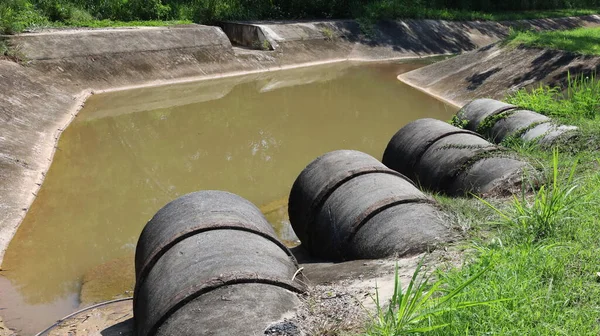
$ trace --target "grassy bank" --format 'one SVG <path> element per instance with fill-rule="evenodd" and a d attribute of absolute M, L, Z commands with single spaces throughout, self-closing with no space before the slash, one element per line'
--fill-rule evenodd
<path fill-rule="evenodd" d="M 404 335 L 411 328 L 425 329 L 431 326 L 445 326 L 425 333 L 429 335 L 600 335 L 600 327 L 600 180 L 600 84 L 596 78 L 572 75 L 565 87 L 541 87 L 535 90 L 519 91 L 505 99 L 511 103 L 546 114 L 559 122 L 579 126 L 579 137 L 549 148 L 509 139 L 503 144 L 517 151 L 526 159 L 545 171 L 547 180 L 544 187 L 535 193 L 517 195 L 512 199 L 459 199 L 439 197 L 440 202 L 456 217 L 459 226 L 470 228 L 468 241 L 463 244 L 466 258 L 462 267 L 443 266 L 434 273 L 447 291 L 457 288 L 483 269 L 490 267 L 451 301 L 450 307 L 401 330 L 392 331 L 379 327 L 397 316 L 372 321 L 368 336 Z M 491 301 L 494 303 L 458 309 L 462 303 Z"/>
<path fill-rule="evenodd" d="M 600 28 L 579 28 L 579 29 L 560 31 L 544 31 L 546 32 L 518 31 L 512 32 L 508 40 L 509 45 L 522 45 L 560 50 L 564 50 L 583 54 L 600 56 Z"/>
<path fill-rule="evenodd" d="M 455 20 L 510 20 L 585 15 L 599 13 L 600 0 L 555 0 L 551 2 L 540 0 L 521 1 L 513 0 L 499 2 L 486 0 L 336 0 L 329 1 L 317 0 L 3 0 L 0 4 L 0 32 L 13 33 L 38 27 L 71 26 L 99 27 L 128 25 L 156 25 L 158 21 L 177 21 L 211 24 L 221 20 L 313 19 L 348 18 L 358 19 L 365 22 L 372 22 L 383 19 L 420 18 Z"/>

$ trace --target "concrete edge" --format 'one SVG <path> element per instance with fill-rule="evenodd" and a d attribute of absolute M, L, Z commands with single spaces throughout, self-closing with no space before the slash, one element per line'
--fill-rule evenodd
<path fill-rule="evenodd" d="M 158 52 L 168 50 L 218 48 L 231 49 L 231 43 L 228 37 L 220 27 L 199 25 L 193 25 L 175 28 L 167 27 L 148 27 L 152 29 L 116 29 L 62 30 L 49 32 L 31 33 L 11 35 L 0 35 L 0 40 L 6 40 L 11 45 L 28 60 L 42 61 L 68 59 L 79 57 L 93 57 L 103 55 L 124 54 L 142 52 Z"/>
<path fill-rule="evenodd" d="M 407 79 L 402 77 L 400 74 L 397 78 L 399 81 L 411 87 L 432 97 L 440 101 L 453 106 L 459 109 L 462 108 L 463 105 L 449 98 L 437 94 L 426 88 L 424 88 L 414 83 Z"/>
<path fill-rule="evenodd" d="M 94 92 L 89 89 L 81 91 L 74 99 L 74 103 L 67 110 L 63 119 L 59 124 L 63 125 L 54 131 L 53 136 L 55 140 L 51 148 L 47 147 L 41 155 L 46 158 L 44 167 L 35 183 L 36 187 L 28 196 L 27 201 L 26 208 L 29 209 L 36 198 L 38 193 L 41 188 L 46 175 L 52 163 L 55 154 L 58 147 L 58 143 L 63 132 L 71 123 L 75 118 L 79 112 L 84 106 L 86 101 Z M 7 248 L 10 242 L 16 233 L 20 225 L 28 212 L 23 211 L 18 219 L 18 224 L 9 227 L 10 231 L 4 230 L 0 231 L 0 272 L 2 269 L 2 262 Z"/>

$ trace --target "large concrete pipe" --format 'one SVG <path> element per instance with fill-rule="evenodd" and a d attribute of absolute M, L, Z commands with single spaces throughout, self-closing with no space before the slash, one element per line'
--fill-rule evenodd
<path fill-rule="evenodd" d="M 513 105 L 490 99 L 476 99 L 465 105 L 456 115 L 456 122 L 464 126 L 466 129 L 480 133 L 492 142 L 499 143 L 508 137 L 518 137 L 526 141 L 536 141 L 541 144 L 550 144 L 559 138 L 575 134 L 571 131 L 578 129 L 573 126 L 556 125 L 547 117 L 536 112 L 520 109 Z"/>
<path fill-rule="evenodd" d="M 244 335 L 263 334 L 270 323 L 279 320 L 284 313 L 294 309 L 299 302 L 294 292 L 305 292 L 304 284 L 295 259 L 291 253 L 276 237 L 272 228 L 256 207 L 245 199 L 231 193 L 219 191 L 202 191 L 183 196 L 166 205 L 148 222 L 140 236 L 135 255 L 136 281 L 134 296 L 134 318 L 137 335 Z"/>
<path fill-rule="evenodd" d="M 322 155 L 307 166 L 296 179 L 291 191 L 289 201 L 289 213 L 290 221 L 302 244 L 313 256 L 329 260 L 344 260 L 388 257 L 393 254 L 404 255 L 421 252 L 436 243 L 448 239 L 449 233 L 444 223 L 443 215 L 437 208 L 434 200 L 424 194 L 405 176 L 387 168 L 373 157 L 361 152 L 349 150 L 339 150 Z"/>
<path fill-rule="evenodd" d="M 467 104 L 456 114 L 457 118 L 457 121 L 462 123 L 465 129 L 476 132 L 478 128 L 486 119 L 507 111 L 513 110 L 517 108 L 517 106 L 490 99 L 476 99 Z"/>
<path fill-rule="evenodd" d="M 430 190 L 441 192 L 451 195 L 462 195 L 470 193 L 484 194 L 496 191 L 503 192 L 510 187 L 521 183 L 523 170 L 530 165 L 515 158 L 505 149 L 490 143 L 474 132 L 458 128 L 438 120 L 426 118 L 417 120 L 406 125 L 395 134 L 388 144 L 383 156 L 383 162 L 386 166 L 407 176 L 422 186 Z"/>

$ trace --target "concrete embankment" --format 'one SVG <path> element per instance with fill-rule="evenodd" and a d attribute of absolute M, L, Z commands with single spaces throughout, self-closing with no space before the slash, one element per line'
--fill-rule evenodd
<path fill-rule="evenodd" d="M 154 28 L 81 30 L 60 30 L 0 37 L 10 46 L 14 58 L 20 59 L 19 64 L 7 59 L 0 59 L 0 135 L 0 264 L 6 248 L 37 192 L 49 167 L 61 132 L 75 116 L 84 103 L 86 97 L 95 91 L 123 89 L 136 86 L 148 86 L 254 72 L 259 72 L 313 64 L 349 60 L 379 60 L 429 56 L 461 52 L 474 49 L 496 41 L 506 35 L 509 26 L 522 25 L 538 29 L 561 29 L 600 24 L 600 17 L 588 17 L 526 21 L 514 23 L 450 22 L 426 20 L 421 21 L 411 20 L 381 23 L 373 27 L 373 34 L 368 37 L 363 35 L 358 24 L 352 21 L 243 23 L 222 23 L 223 28 L 195 25 Z M 233 47 L 231 42 L 255 49 Z"/>
<path fill-rule="evenodd" d="M 574 74 L 587 74 L 595 73 L 600 67 L 600 57 L 588 56 L 562 51 L 536 48 L 503 46 L 499 44 L 495 44 L 468 53 L 403 74 L 398 77 L 401 81 L 457 106 L 463 106 L 473 99 L 482 98 L 502 99 L 508 94 L 524 87 L 537 86 L 541 84 L 554 85 L 564 84 L 569 73 Z"/>
<path fill-rule="evenodd" d="M 420 57 L 447 54 L 454 54 L 482 47 L 498 41 L 506 36 L 511 28 L 542 30 L 567 29 L 600 25 L 600 17 L 594 15 L 581 17 L 495 22 L 460 22 L 437 20 L 403 20 L 382 22 L 370 28 L 371 32 L 367 35 L 362 33 L 363 28 L 354 20 L 337 20 L 314 22 L 227 22 L 219 24 L 234 44 L 254 49 L 273 50 L 285 60 L 292 56 L 307 54 L 318 59 L 333 57 L 340 57 L 359 60 L 390 59 L 401 57 Z"/>

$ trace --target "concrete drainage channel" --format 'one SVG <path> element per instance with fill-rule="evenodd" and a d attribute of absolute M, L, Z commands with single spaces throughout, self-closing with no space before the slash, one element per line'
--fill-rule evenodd
<path fill-rule="evenodd" d="M 2 148 L 0 160 L 4 165 L 2 190 L 13 190 L 0 196 L 0 203 L 8 210 L 2 217 L 0 249 L 3 253 L 32 199 L 48 168 L 57 139 L 80 107 L 73 107 L 75 98 L 91 92 L 174 81 L 271 70 L 319 62 L 347 60 L 381 60 L 457 53 L 486 45 L 506 36 L 510 23 L 460 23 L 406 20 L 377 26 L 377 40 L 369 40 L 360 35 L 357 22 L 344 21 L 277 23 L 223 23 L 220 27 L 192 26 L 176 28 L 127 29 L 29 34 L 7 37 L 12 45 L 17 46 L 28 68 L 0 59 L 0 67 L 9 79 L 0 85 L 0 97 L 9 116 L 1 129 L 5 139 L 17 139 Z M 483 112 L 485 116 L 471 131 L 456 129 L 446 124 L 421 120 L 412 125 L 429 124 L 440 131 L 437 137 L 419 139 L 418 149 L 407 149 L 393 139 L 382 161 L 388 168 L 359 153 L 353 153 L 365 166 L 350 169 L 333 158 L 341 153 L 328 153 L 308 167 L 321 167 L 322 176 L 300 175 L 298 183 L 321 186 L 320 178 L 328 182 L 326 190 L 315 190 L 307 186 L 301 202 L 290 200 L 290 210 L 295 207 L 311 213 L 310 218 L 292 222 L 313 256 L 334 260 L 349 260 L 357 258 L 380 258 L 396 254 L 408 256 L 453 239 L 444 223 L 444 216 L 431 197 L 416 188 L 414 184 L 453 195 L 494 193 L 502 185 L 520 187 L 519 173 L 531 167 L 512 154 L 482 138 L 497 141 L 506 135 L 540 134 L 530 139 L 543 139 L 565 129 L 527 111 L 491 107 Z M 239 225 L 219 227 L 217 220 L 191 234 L 185 229 L 186 220 L 181 220 L 182 232 L 172 233 L 180 238 L 163 243 L 164 253 L 147 261 L 154 265 L 147 275 L 157 271 L 155 289 L 136 289 L 136 316 L 153 315 L 152 319 L 136 320 L 139 334 L 152 334 L 178 327 L 171 319 L 192 330 L 197 322 L 187 312 L 228 303 L 230 293 L 248 307 L 260 307 L 251 293 L 268 288 L 275 302 L 287 302 L 270 307 L 269 318 L 244 313 L 248 310 L 242 308 L 237 319 L 257 330 L 289 330 L 293 334 L 295 328 L 283 320 L 286 311 L 295 310 L 288 303 L 298 304 L 298 295 L 312 279 L 294 261 L 293 257 L 260 225 L 264 219 L 250 216 L 242 230 L 241 219 L 227 219 Z M 202 269 L 204 254 L 175 249 L 202 239 L 204 235 L 216 237 L 214 241 L 227 242 L 234 238 L 252 241 L 258 246 L 268 246 L 269 254 L 260 257 L 276 259 L 281 268 L 264 270 L 259 263 L 230 263 L 229 278 L 211 277 L 198 284 L 186 284 L 181 288 L 158 288 L 172 277 L 184 276 L 160 264 L 162 258 L 173 257 L 187 273 L 185 281 Z M 415 215 L 417 209 L 428 214 L 427 225 L 420 227 L 400 227 L 402 219 Z M 384 195 L 360 195 L 365 184 L 398 186 Z M 180 300 L 166 303 L 151 295 L 156 289 L 182 295 Z M 593 16 L 593 20 L 554 19 L 552 28 L 585 24 L 599 19 Z M 104 327 L 121 334 L 131 333 L 131 323 L 125 319 Z M 395 236 L 389 240 L 368 234 L 372 225 L 381 225 Z M 230 42 L 265 53 L 236 55 Z M 77 314 L 43 333 L 49 334 L 81 317 Z M 394 138 L 414 137 L 408 127 L 400 131 Z M 184 257 L 196 258 L 198 268 L 186 267 Z M 242 255 L 255 252 L 249 244 L 233 254 Z M 329 249 L 321 249 L 322 234 L 330 236 Z M 332 206 L 339 210 L 339 221 L 330 219 Z M 444 173 L 433 165 L 438 159 L 445 161 Z M 523 23 L 534 27 L 545 27 L 548 21 Z M 489 170 L 489 166 L 507 168 L 504 172 Z M 202 213 L 190 205 L 185 205 L 192 214 Z M 215 323 L 229 323 L 213 316 Z M 254 274 L 237 278 L 231 274 Z M 147 278 L 140 286 L 151 286 Z M 383 241 L 379 251 L 372 247 Z M 432 36 L 446 36 L 442 42 Z M 400 161 L 412 156 L 409 163 Z"/>
<path fill-rule="evenodd" d="M 135 259 L 136 281 L 133 302 L 133 318 L 107 328 L 122 334 L 147 335 L 189 335 L 226 334 L 307 335 L 306 328 L 295 316 L 307 302 L 302 298 L 316 288 L 311 278 L 298 263 L 295 255 L 308 254 L 310 260 L 318 262 L 336 262 L 394 257 L 406 258 L 456 239 L 448 222 L 448 217 L 434 199 L 416 186 L 457 196 L 497 192 L 497 188 L 508 184 L 520 189 L 524 169 L 534 169 L 506 150 L 488 142 L 474 132 L 457 128 L 446 123 L 431 119 L 420 119 L 398 130 L 387 146 L 382 163 L 373 157 L 355 150 L 340 150 L 327 153 L 314 160 L 300 173 L 291 190 L 289 200 L 290 221 L 302 244 L 292 252 L 279 241 L 270 225 L 257 207 L 239 196 L 223 191 L 200 191 L 180 197 L 161 208 L 146 225 L 138 240 Z M 54 335 L 53 330 L 78 322 L 74 315 L 41 335 Z"/>
<path fill-rule="evenodd" d="M 0 84 L 0 99 L 7 122 L 0 125 L 0 133 L 4 134 L 0 156 L 3 179 L 2 190 L 8 191 L 0 195 L 0 204 L 5 209 L 0 224 L 0 263 L 8 244 L 32 203 L 50 165 L 60 134 L 70 123 L 84 104 L 87 97 L 93 93 L 251 73 L 348 60 L 375 61 L 454 54 L 475 49 L 497 41 L 506 36 L 510 27 L 518 26 L 536 29 L 556 29 L 596 25 L 600 24 L 600 17 L 590 16 L 578 18 L 566 18 L 512 22 L 455 22 L 428 20 L 407 20 L 381 23 L 374 27 L 375 34 L 369 37 L 361 33 L 359 23 L 349 20 L 339 20 L 304 22 L 223 22 L 220 27 L 195 25 L 125 29 L 107 29 L 59 30 L 2 37 L 14 50 L 23 66 L 8 60 L 0 60 L 0 70 L 5 78 Z M 235 44 L 257 49 L 250 52 L 239 52 L 231 46 Z"/>

